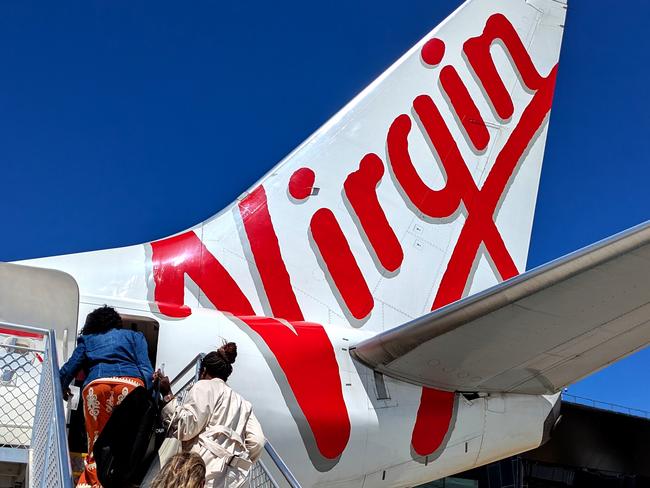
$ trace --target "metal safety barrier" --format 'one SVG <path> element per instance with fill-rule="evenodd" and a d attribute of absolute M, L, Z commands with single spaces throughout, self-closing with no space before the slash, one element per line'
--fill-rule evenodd
<path fill-rule="evenodd" d="M 42 372 L 42 359 L 44 352 L 42 340 L 31 337 L 9 335 L 2 337 L 0 346 L 0 445 L 6 448 L 23 449 L 28 450 L 30 446 L 37 399 Z"/>
<path fill-rule="evenodd" d="M 269 472 L 261 461 L 257 461 L 252 467 L 249 474 L 249 488 L 279 488 L 278 484 Z"/>
<path fill-rule="evenodd" d="M 301 488 L 300 484 L 288 467 L 281 458 L 270 442 L 266 440 L 264 448 L 267 453 L 273 461 L 275 466 L 280 472 L 291 488 Z M 255 463 L 260 465 L 260 469 L 263 469 L 267 475 L 269 484 L 259 486 L 272 486 L 277 488 L 277 484 L 270 473 L 261 460 Z"/>
<path fill-rule="evenodd" d="M 59 369 L 54 331 L 0 322 L 3 336 L 0 354 L 1 379 L 0 390 L 2 394 L 0 402 L 0 444 L 4 458 L 12 459 L 11 453 L 27 450 L 29 488 L 72 488 L 72 483 L 61 388 L 58 373 Z M 18 461 L 18 456 L 13 456 L 13 462 Z"/>
<path fill-rule="evenodd" d="M 205 354 L 199 354 L 188 363 L 174 379 L 170 382 L 172 389 L 175 393 L 177 401 L 182 402 L 189 390 L 199 378 L 200 372 L 200 363 Z M 250 488 L 281 488 L 264 462 L 261 459 L 254 463 L 249 473 L 249 482 Z M 267 454 L 290 488 L 301 488 L 300 484 L 269 441 L 267 440 L 264 447 Z M 193 372 L 192 376 L 188 378 L 189 372 Z M 175 388 L 179 383 L 181 386 Z M 181 382 L 185 379 L 184 383 Z"/>
<path fill-rule="evenodd" d="M 640 409 L 633 408 L 608 402 L 600 401 L 584 397 L 574 395 L 563 392 L 562 395 L 562 401 L 566 402 L 614 412 L 635 417 L 650 419 L 650 412 Z"/>
<path fill-rule="evenodd" d="M 199 353 L 169 382 L 173 392 L 175 390 L 175 396 L 178 403 L 183 403 L 185 397 L 190 389 L 199 378 L 200 376 L 200 364 L 205 354 Z M 186 381 L 180 386 L 178 386 L 184 378 Z M 192 375 L 188 376 L 191 371 Z"/>

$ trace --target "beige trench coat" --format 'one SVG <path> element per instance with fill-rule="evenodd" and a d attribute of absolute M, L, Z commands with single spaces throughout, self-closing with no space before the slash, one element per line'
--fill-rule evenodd
<path fill-rule="evenodd" d="M 246 476 L 251 466 L 260 456 L 265 442 L 264 435 L 260 424 L 253 413 L 251 404 L 234 391 L 221 379 L 215 378 L 208 380 L 200 380 L 190 389 L 183 404 L 169 402 L 162 410 L 163 421 L 170 426 L 170 436 L 176 437 L 183 442 L 183 450 L 196 452 L 202 457 L 206 464 L 207 487 L 220 487 L 235 488 L 244 485 Z"/>

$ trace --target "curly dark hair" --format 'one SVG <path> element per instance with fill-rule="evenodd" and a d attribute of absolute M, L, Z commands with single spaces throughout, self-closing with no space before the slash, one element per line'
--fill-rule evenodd
<path fill-rule="evenodd" d="M 201 361 L 201 369 L 211 377 L 214 378 L 219 378 L 226 382 L 233 370 L 232 365 L 235 362 L 237 354 L 237 347 L 235 342 L 225 342 L 217 351 L 213 351 L 207 354 Z"/>
<path fill-rule="evenodd" d="M 114 308 L 104 305 L 104 306 L 97 308 L 87 315 L 81 334 L 81 335 L 96 334 L 104 333 L 113 328 L 122 328 L 122 320 L 120 315 L 116 312 Z"/>

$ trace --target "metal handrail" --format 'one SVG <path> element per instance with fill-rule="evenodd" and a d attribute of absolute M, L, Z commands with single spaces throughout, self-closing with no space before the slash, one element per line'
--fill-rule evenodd
<path fill-rule="evenodd" d="M 182 400 L 189 389 L 195 382 L 199 380 L 200 372 L 200 365 L 205 354 L 199 353 L 185 366 L 182 371 L 173 378 L 170 382 L 170 386 L 173 392 L 175 384 L 185 377 L 190 370 L 194 367 L 194 375 L 189 378 L 182 386 L 176 389 L 177 394 L 181 400 Z"/>
<path fill-rule="evenodd" d="M 191 369 L 196 367 L 196 363 L 200 361 L 200 360 L 206 355 L 202 353 L 198 353 L 192 360 L 170 381 L 170 385 L 173 385 L 187 374 Z"/>
<path fill-rule="evenodd" d="M 0 344 L 0 346 L 4 347 L 5 348 L 20 351 L 39 353 L 43 353 L 43 350 L 24 346 L 12 345 Z"/>
<path fill-rule="evenodd" d="M 63 397 L 61 385 L 58 380 L 59 370 L 56 343 L 55 331 L 7 322 L 0 322 L 0 326 L 4 329 L 35 334 L 44 337 L 44 350 L 35 350 L 18 346 L 8 346 L 17 349 L 42 353 L 47 360 L 42 363 L 49 371 L 42 371 L 37 400 L 34 422 L 38 420 L 43 421 L 53 422 L 56 439 L 55 447 L 57 456 L 53 456 L 49 453 L 45 453 L 45 462 L 49 463 L 59 458 L 58 473 L 62 488 L 72 488 L 72 474 L 66 433 L 65 416 L 63 406 Z M 43 384 L 47 373 L 52 384 L 53 406 L 52 418 L 43 419 L 42 405 Z M 32 441 L 29 449 L 34 449 L 34 434 L 37 430 L 33 427 Z M 45 487 L 46 480 L 44 476 L 40 487 Z M 50 436 L 50 446 L 53 440 Z"/>
<path fill-rule="evenodd" d="M 48 363 L 50 367 L 53 380 L 54 394 L 54 420 L 56 424 L 57 445 L 59 450 L 59 458 L 61 461 L 59 464 L 61 479 L 63 483 L 70 483 L 70 488 L 72 485 L 72 472 L 71 468 L 66 427 L 65 413 L 63 406 L 63 395 L 61 383 L 58 379 L 59 371 L 58 356 L 57 358 L 55 331 L 51 329 L 47 334 L 51 359 Z"/>
<path fill-rule="evenodd" d="M 601 401 L 579 396 L 562 392 L 562 400 L 571 403 L 614 412 L 636 417 L 650 419 L 650 412 L 645 410 L 625 406 L 613 403 Z"/>
<path fill-rule="evenodd" d="M 20 331 L 25 332 L 36 334 L 43 336 L 47 335 L 50 331 L 47 329 L 38 328 L 30 326 L 16 324 L 11 322 L 0 322 L 0 324 L 3 328 L 12 329 Z"/>
<path fill-rule="evenodd" d="M 266 440 L 264 448 L 271 458 L 278 469 L 289 484 L 293 488 L 301 488 L 300 484 L 289 469 L 277 452 L 270 442 Z"/>

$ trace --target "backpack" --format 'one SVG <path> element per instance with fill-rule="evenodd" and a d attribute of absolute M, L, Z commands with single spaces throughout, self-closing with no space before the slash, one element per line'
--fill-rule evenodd
<path fill-rule="evenodd" d="M 152 395 L 143 387 L 137 387 L 115 408 L 94 445 L 93 452 L 97 467 L 97 475 L 104 488 L 122 488 L 140 472 L 146 467 L 145 461 L 155 452 L 164 435 L 157 398 L 157 391 Z"/>

